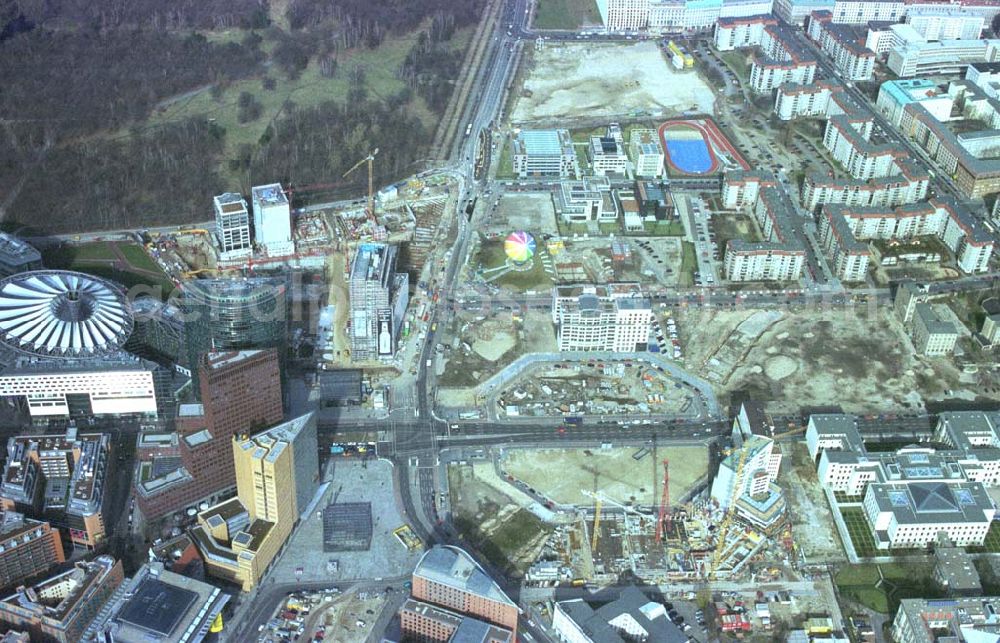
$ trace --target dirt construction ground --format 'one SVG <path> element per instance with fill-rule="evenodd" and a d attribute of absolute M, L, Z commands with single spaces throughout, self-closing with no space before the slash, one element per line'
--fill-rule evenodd
<path fill-rule="evenodd" d="M 703 113 L 713 113 L 714 92 L 694 70 L 676 71 L 658 48 L 656 41 L 644 41 L 633 44 L 581 43 L 547 44 L 540 50 L 529 50 L 530 60 L 524 86 L 512 112 L 511 121 L 516 124 L 565 122 L 574 119 L 614 118 L 641 111 L 654 116 L 671 116 L 688 110 Z"/>
<path fill-rule="evenodd" d="M 642 505 L 652 505 L 658 500 L 663 480 L 662 459 L 670 459 L 670 494 L 673 499 L 681 499 L 706 472 L 708 465 L 708 452 L 706 447 L 691 446 L 687 447 L 659 447 L 655 462 L 650 451 L 637 461 L 632 456 L 640 451 L 639 447 L 588 450 L 580 449 L 543 449 L 539 450 L 513 449 L 507 451 L 503 465 L 506 472 L 557 503 L 579 505 L 592 505 L 594 500 L 583 494 L 581 490 L 592 491 L 596 489 L 602 491 L 612 500 L 623 503 L 629 501 Z"/>
<path fill-rule="evenodd" d="M 772 413 L 798 413 L 801 406 L 838 405 L 846 412 L 867 412 L 873 409 L 911 409 L 919 407 L 925 397 L 940 397 L 944 390 L 957 387 L 960 374 L 950 360 L 921 358 L 915 355 L 909 338 L 891 310 L 884 307 L 871 313 L 866 309 L 844 309 L 774 310 L 744 309 L 729 311 L 697 309 L 678 313 L 678 324 L 686 354 L 686 365 L 691 371 L 708 379 L 721 397 L 735 391 L 745 391 L 767 404 Z"/>
<path fill-rule="evenodd" d="M 810 459 L 805 442 L 796 443 L 782 446 L 784 456 L 777 482 L 785 492 L 789 508 L 788 514 L 791 518 L 793 539 L 798 549 L 803 555 L 807 563 L 842 561 L 844 555 L 828 503 L 818 481 L 814 463 Z"/>

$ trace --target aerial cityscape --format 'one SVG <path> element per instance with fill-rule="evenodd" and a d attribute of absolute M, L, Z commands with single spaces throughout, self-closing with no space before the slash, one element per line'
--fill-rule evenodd
<path fill-rule="evenodd" d="M 377 643 L 1000 642 L 1000 198 L 1000 0 L 207 0 L 197 3 L 10 1 L 0 4 L 0 464 L 0 643 L 370 642 Z"/>

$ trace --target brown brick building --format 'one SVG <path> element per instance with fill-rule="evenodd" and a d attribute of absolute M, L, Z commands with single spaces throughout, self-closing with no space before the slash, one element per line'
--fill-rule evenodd
<path fill-rule="evenodd" d="M 472 616 L 508 630 L 516 637 L 519 608 L 469 555 L 459 548 L 450 546 L 436 546 L 423 555 L 412 575 L 412 595 L 414 599 L 445 608 L 463 615 Z"/>
<path fill-rule="evenodd" d="M 48 522 L 32 520 L 15 511 L 0 512 L 0 588 L 6 588 L 22 582 L 46 571 L 53 566 L 64 562 L 65 558 L 59 530 L 52 528 Z"/>
<path fill-rule="evenodd" d="M 255 433 L 282 420 L 283 414 L 280 372 L 277 351 L 271 349 L 208 353 L 203 356 L 198 367 L 202 403 L 181 405 L 176 422 L 177 456 L 165 455 L 170 452 L 150 439 L 141 440 L 138 458 L 143 461 L 136 484 L 139 508 L 145 518 L 151 520 L 196 506 L 205 500 L 211 504 L 234 493 L 236 484 L 232 453 L 232 435 L 239 433 Z M 141 448 L 144 442 L 152 444 L 149 450 Z"/>
<path fill-rule="evenodd" d="M 409 598 L 400 609 L 401 630 L 406 633 L 406 640 L 424 643 L 431 643 L 455 641 L 475 641 L 483 643 L 514 643 L 513 633 L 507 629 L 469 616 L 465 616 Z"/>

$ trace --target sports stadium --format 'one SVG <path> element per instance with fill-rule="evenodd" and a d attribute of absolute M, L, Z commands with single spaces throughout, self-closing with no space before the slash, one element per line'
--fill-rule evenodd
<path fill-rule="evenodd" d="M 712 175 L 727 169 L 739 169 L 748 170 L 750 167 L 713 121 L 707 119 L 696 119 L 673 120 L 662 123 L 659 128 L 659 133 L 664 150 L 667 169 L 672 176 L 701 176 Z"/>

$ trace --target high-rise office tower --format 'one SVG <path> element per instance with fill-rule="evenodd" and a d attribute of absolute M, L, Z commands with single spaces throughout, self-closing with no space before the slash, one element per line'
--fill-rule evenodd
<path fill-rule="evenodd" d="M 350 303 L 350 328 L 352 360 L 361 361 L 392 358 L 397 347 L 401 326 L 408 303 L 409 287 L 407 274 L 396 272 L 398 253 L 398 247 L 384 244 L 362 244 L 358 249 L 351 266 L 349 287 Z"/>

